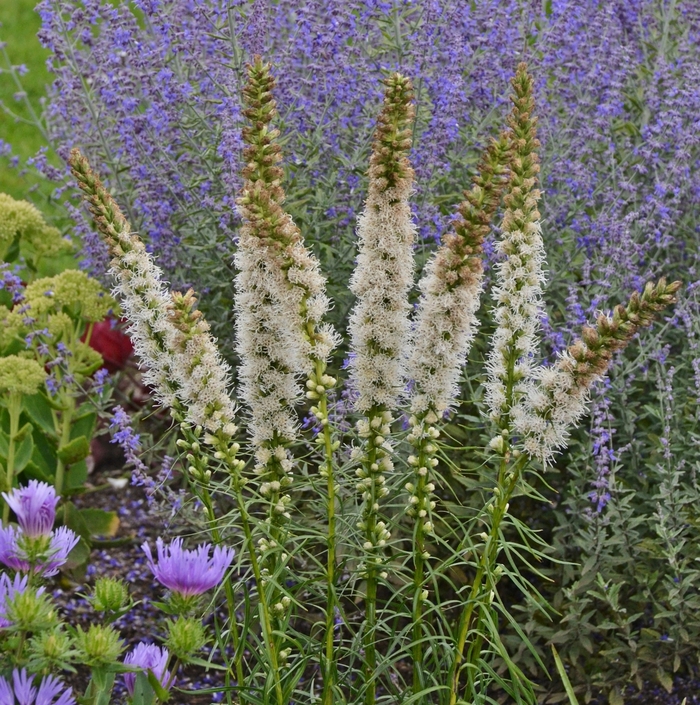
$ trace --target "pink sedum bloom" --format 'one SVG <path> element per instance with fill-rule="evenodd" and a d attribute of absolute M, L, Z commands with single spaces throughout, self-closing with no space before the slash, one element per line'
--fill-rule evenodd
<path fill-rule="evenodd" d="M 56 506 L 60 498 L 56 496 L 54 487 L 46 483 L 31 479 L 27 485 L 13 490 L 9 493 L 2 493 L 2 496 L 16 515 L 18 523 L 26 535 L 33 538 L 50 534 L 53 528 L 56 514 Z"/>
<path fill-rule="evenodd" d="M 154 562 L 149 544 L 145 542 L 142 546 L 154 575 L 162 585 L 186 598 L 203 594 L 221 582 L 234 557 L 234 552 L 231 548 L 215 547 L 211 559 L 209 556 L 211 544 L 203 544 L 192 550 L 182 549 L 182 539 L 176 538 L 167 547 L 159 537 L 156 542 L 158 558 L 158 564 Z"/>

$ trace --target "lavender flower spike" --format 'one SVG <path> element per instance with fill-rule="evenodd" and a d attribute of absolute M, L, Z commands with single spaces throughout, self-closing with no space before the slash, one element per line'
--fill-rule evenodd
<path fill-rule="evenodd" d="M 22 531 L 28 536 L 32 538 L 49 535 L 53 528 L 56 512 L 56 506 L 59 501 L 53 486 L 36 480 L 30 480 L 28 485 L 14 490 L 8 494 L 2 492 L 2 496 L 15 514 Z"/>
<path fill-rule="evenodd" d="M 64 690 L 60 680 L 50 675 L 43 678 L 40 683 L 38 690 L 34 685 L 34 677 L 27 674 L 26 669 L 19 671 L 14 668 L 12 676 L 12 684 L 0 675 L 0 705 L 51 705 L 76 705 L 71 688 Z"/>
<path fill-rule="evenodd" d="M 220 583 L 234 556 L 234 550 L 218 546 L 214 548 L 212 558 L 209 557 L 211 544 L 202 544 L 193 550 L 187 550 L 182 548 L 182 539 L 176 538 L 167 547 L 159 537 L 157 543 L 158 564 L 154 562 L 149 544 L 145 542 L 142 546 L 154 575 L 162 585 L 186 598 L 202 594 Z"/>
<path fill-rule="evenodd" d="M 141 668 L 152 672 L 164 688 L 167 689 L 172 685 L 171 680 L 170 673 L 166 670 L 169 658 L 169 654 L 168 650 L 151 644 L 139 643 L 124 659 L 124 664 Z M 124 673 L 124 684 L 129 694 L 133 696 L 136 677 L 136 673 Z"/>

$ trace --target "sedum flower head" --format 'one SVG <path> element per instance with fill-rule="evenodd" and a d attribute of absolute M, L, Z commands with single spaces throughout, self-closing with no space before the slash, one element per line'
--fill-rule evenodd
<path fill-rule="evenodd" d="M 431 410 L 440 416 L 452 403 L 458 394 L 458 379 L 475 333 L 476 317 L 482 285 L 483 265 L 482 260 L 483 242 L 489 230 L 507 180 L 509 151 L 509 138 L 504 134 L 490 145 L 481 161 L 479 172 L 459 209 L 459 217 L 453 224 L 453 231 L 442 238 L 442 245 L 428 263 L 419 285 L 422 295 L 419 302 L 412 337 L 411 355 L 408 364 L 408 376 L 413 382 L 411 404 L 411 411 L 417 415 Z"/>
<path fill-rule="evenodd" d="M 167 666 L 169 659 L 169 653 L 167 649 L 152 644 L 140 643 L 124 657 L 123 662 L 126 665 L 133 666 L 151 672 L 165 689 L 169 689 L 172 684 L 170 674 L 167 670 Z M 128 672 L 124 674 L 124 683 L 129 695 L 133 696 L 136 678 L 136 674 Z"/>
<path fill-rule="evenodd" d="M 15 526 L 0 527 L 0 562 L 10 568 L 22 572 L 27 572 L 31 571 L 38 575 L 49 577 L 56 574 L 59 568 L 65 564 L 71 551 L 79 541 L 79 537 L 70 529 L 62 526 L 52 532 L 48 536 L 30 537 Z"/>
<path fill-rule="evenodd" d="M 545 279 L 542 267 L 545 261 L 545 255 L 537 206 L 540 194 L 537 184 L 539 169 L 539 159 L 536 151 L 539 145 L 536 135 L 536 119 L 533 115 L 532 81 L 525 64 L 521 62 L 512 81 L 514 94 L 511 98 L 513 107 L 509 122 L 512 147 L 510 180 L 504 197 L 505 209 L 502 226 L 502 236 L 495 249 L 504 258 L 496 264 L 496 284 L 493 288 L 493 296 L 496 302 L 494 313 L 496 331 L 493 337 L 487 368 L 486 398 L 493 419 L 505 428 L 511 410 L 523 392 L 521 382 L 532 375 L 532 359 L 537 351 L 537 333 L 542 305 L 542 289 Z"/>
<path fill-rule="evenodd" d="M 182 539 L 176 538 L 167 547 L 159 537 L 156 542 L 158 563 L 153 560 L 150 546 L 145 542 L 142 547 L 155 577 L 165 587 L 185 598 L 201 595 L 221 582 L 234 557 L 233 549 L 216 546 L 210 558 L 211 544 L 202 544 L 192 551 L 182 548 Z"/>
<path fill-rule="evenodd" d="M 31 314 L 37 316 L 44 314 L 63 311 L 75 316 L 79 316 L 88 322 L 97 322 L 103 320 L 111 309 L 116 308 L 116 302 L 103 288 L 99 282 L 80 270 L 66 270 L 55 276 L 38 279 L 28 285 L 25 292 L 25 299 L 30 306 Z"/>
<path fill-rule="evenodd" d="M 16 393 L 29 396 L 37 393 L 42 386 L 47 376 L 45 370 L 37 361 L 15 355 L 0 357 L 0 392 Z"/>
<path fill-rule="evenodd" d="M 352 380 L 358 394 L 356 407 L 365 412 L 374 407 L 394 408 L 405 381 L 402 356 L 409 330 L 409 310 L 408 293 L 412 285 L 414 267 L 412 250 L 415 234 L 409 203 L 413 180 L 413 172 L 407 157 L 411 142 L 411 123 L 414 113 L 412 102 L 413 94 L 410 80 L 395 73 L 387 79 L 384 103 L 375 134 L 369 172 L 369 190 L 364 210 L 358 221 L 358 242 L 359 252 L 350 287 L 357 298 L 349 323 L 354 354 L 351 360 Z"/>
<path fill-rule="evenodd" d="M 53 529 L 56 513 L 56 507 L 60 499 L 56 494 L 54 487 L 46 483 L 31 479 L 26 486 L 15 489 L 9 493 L 2 493 L 2 496 L 15 514 L 18 522 L 25 535 L 32 538 L 49 535 Z"/>
<path fill-rule="evenodd" d="M 675 295 L 681 285 L 679 281 L 668 285 L 662 278 L 657 284 L 648 283 L 642 293 L 634 292 L 627 306 L 617 305 L 611 316 L 600 313 L 594 327 L 584 327 L 581 337 L 560 354 L 553 365 L 539 367 L 535 372 L 522 401 L 513 411 L 514 430 L 522 439 L 524 450 L 531 456 L 547 464 L 551 462 L 556 451 L 566 446 L 570 429 L 585 412 L 590 387 L 607 372 L 615 352 L 624 349 L 640 328 L 650 326 L 657 313 L 676 301 Z"/>
<path fill-rule="evenodd" d="M 69 241 L 62 238 L 58 229 L 48 225 L 37 208 L 26 200 L 16 200 L 4 193 L 0 193 L 0 254 L 4 252 L 19 235 L 21 242 L 28 244 L 37 256 L 58 254 L 63 251 L 70 250 L 72 246 Z"/>
<path fill-rule="evenodd" d="M 38 686 L 34 685 L 35 677 L 27 674 L 26 669 L 13 669 L 11 681 L 0 675 L 0 705 L 76 705 L 71 688 L 65 689 L 60 680 L 50 675 L 43 677 Z"/>

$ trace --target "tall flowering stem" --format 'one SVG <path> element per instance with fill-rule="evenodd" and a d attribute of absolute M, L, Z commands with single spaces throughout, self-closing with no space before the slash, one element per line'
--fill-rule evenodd
<path fill-rule="evenodd" d="M 494 569 L 500 546 L 500 526 L 524 466 L 524 460 L 518 457 L 511 468 L 510 460 L 519 454 L 510 452 L 511 413 L 522 393 L 524 384 L 531 375 L 531 360 L 537 349 L 537 331 L 542 297 L 544 250 L 537 206 L 540 194 L 537 184 L 539 169 L 538 146 L 532 89 L 533 83 L 525 64 L 520 63 L 513 79 L 513 109 L 508 120 L 511 141 L 510 178 L 504 200 L 505 207 L 501 237 L 496 250 L 504 257 L 496 266 L 496 283 L 492 291 L 497 304 L 494 313 L 497 328 L 493 337 L 487 368 L 486 396 L 492 418 L 499 431 L 489 445 L 500 457 L 499 471 L 492 497 L 485 508 L 490 531 L 484 531 L 473 584 L 459 622 L 454 658 L 450 674 L 450 705 L 457 703 L 461 670 L 466 670 L 468 682 L 467 692 L 471 695 L 475 686 L 481 652 L 482 635 L 474 619 L 481 620 L 491 608 L 498 576 Z M 468 654 L 468 664 L 463 665 L 465 644 L 470 635 L 474 636 Z"/>
<path fill-rule="evenodd" d="M 333 616 L 335 569 L 335 481 L 333 475 L 333 452 L 337 447 L 328 424 L 327 392 L 337 381 L 326 374 L 327 359 L 338 339 L 333 330 L 322 321 L 330 305 L 318 261 L 304 243 L 300 231 L 283 208 L 285 194 L 282 186 L 281 149 L 275 140 L 279 133 L 270 126 L 278 111 L 272 93 L 275 83 L 268 64 L 257 57 L 248 68 L 248 80 L 244 89 L 245 117 L 251 122 L 243 129 L 245 167 L 242 173 L 244 185 L 237 203 L 243 222 L 240 232 L 236 262 L 240 272 L 237 277 L 238 349 L 242 363 L 240 372 L 243 396 L 251 412 L 252 441 L 256 449 L 256 472 L 260 481 L 260 493 L 267 502 L 269 535 L 259 541 L 264 574 L 270 581 L 264 597 L 278 621 L 278 633 L 282 628 L 291 599 L 279 591 L 281 571 L 285 570 L 288 557 L 285 549 L 291 497 L 286 491 L 292 484 L 293 460 L 287 448 L 297 438 L 297 424 L 294 406 L 303 393 L 298 381 L 300 375 L 307 376 L 307 397 L 316 401 L 313 411 L 323 428 L 317 439 L 323 449 L 324 459 L 321 471 L 328 483 L 328 570 L 327 640 L 324 656 L 324 700 L 332 699 L 333 676 Z"/>
<path fill-rule="evenodd" d="M 510 140 L 505 133 L 489 145 L 479 165 L 479 170 L 459 209 L 459 217 L 433 258 L 428 263 L 419 285 L 422 294 L 418 307 L 412 338 L 412 347 L 408 367 L 408 378 L 412 379 L 410 433 L 407 439 L 415 451 L 408 461 L 414 468 L 414 480 L 405 486 L 410 495 L 407 514 L 415 519 L 413 546 L 414 580 L 412 616 L 413 632 L 413 687 L 416 694 L 425 688 L 423 674 L 423 603 L 429 595 L 425 587 L 425 565 L 430 556 L 425 539 L 433 530 L 431 512 L 435 505 L 431 495 L 435 488 L 430 474 L 436 463 L 437 440 L 440 434 L 438 426 L 443 414 L 457 399 L 459 374 L 466 360 L 476 329 L 476 312 L 479 306 L 483 274 L 483 241 L 489 231 L 508 179 L 508 162 L 510 154 Z"/>
<path fill-rule="evenodd" d="M 187 452 L 191 484 L 206 508 L 213 537 L 217 543 L 222 542 L 208 486 L 211 476 L 200 448 L 201 435 L 229 471 L 258 590 L 262 588 L 262 579 L 255 557 L 251 524 L 242 492 L 244 462 L 236 458 L 239 447 L 232 439 L 237 430 L 234 418 L 235 408 L 228 394 L 228 369 L 219 356 L 214 339 L 210 336 L 206 322 L 195 308 L 196 300 L 192 292 L 183 295 L 170 293 L 163 282 L 161 273 L 138 236 L 134 234 L 119 207 L 81 153 L 74 149 L 70 156 L 71 170 L 84 194 L 98 231 L 107 245 L 112 258 L 110 270 L 116 281 L 115 293 L 120 298 L 136 353 L 146 368 L 144 380 L 153 387 L 156 399 L 162 406 L 170 408 L 174 418 L 181 423 L 181 431 L 185 437 L 177 443 Z M 238 646 L 239 639 L 234 596 L 228 580 L 225 587 L 230 615 L 234 647 Z M 236 648 L 236 679 L 243 683 L 242 649 Z"/>
<path fill-rule="evenodd" d="M 383 549 L 390 535 L 385 523 L 379 520 L 379 500 L 387 494 L 384 474 L 393 470 L 389 438 L 392 414 L 405 381 L 403 353 L 408 338 L 410 309 L 408 294 L 413 282 L 414 264 L 412 250 L 415 234 L 409 203 L 414 174 L 407 157 L 411 144 L 411 126 L 414 114 L 412 85 L 409 79 L 399 74 L 394 74 L 387 79 L 384 103 L 375 133 L 370 164 L 368 198 L 358 224 L 359 251 L 356 268 L 351 281 L 351 290 L 358 298 L 349 323 L 352 340 L 352 381 L 357 393 L 357 409 L 365 414 L 356 427 L 363 443 L 353 456 L 362 463 L 357 473 L 360 480 L 357 486 L 363 500 L 361 527 L 364 538 L 366 590 L 366 617 L 363 642 L 365 654 L 365 702 L 369 705 L 375 703 L 376 683 L 376 599 Z"/>

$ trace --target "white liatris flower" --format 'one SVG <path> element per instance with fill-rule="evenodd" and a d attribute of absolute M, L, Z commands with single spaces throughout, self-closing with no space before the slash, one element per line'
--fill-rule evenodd
<path fill-rule="evenodd" d="M 195 308 L 196 302 L 193 291 L 189 290 L 186 294 L 174 293 L 172 297 L 172 318 L 178 333 L 173 340 L 176 352 L 174 372 L 179 385 L 179 396 L 186 407 L 186 421 L 195 426 L 201 426 L 211 433 L 220 432 L 230 438 L 238 431 L 234 421 L 236 409 L 230 395 L 230 368 L 221 357 L 215 340 L 209 332 L 209 325 Z"/>
<path fill-rule="evenodd" d="M 543 268 L 545 256 L 537 207 L 540 191 L 536 188 L 539 161 L 536 150 L 539 145 L 536 135 L 536 118 L 532 117 L 533 102 L 531 87 L 532 80 L 521 63 L 513 81 L 514 93 L 514 107 L 509 119 L 513 152 L 511 164 L 511 180 L 504 200 L 506 208 L 502 225 L 502 238 L 496 245 L 496 250 L 503 258 L 496 266 L 496 284 L 493 288 L 493 295 L 497 305 L 494 312 L 496 327 L 487 366 L 486 400 L 489 406 L 492 419 L 505 427 L 507 418 L 524 391 L 523 383 L 532 377 L 533 360 L 538 350 L 537 334 L 542 307 L 542 289 L 545 279 Z"/>
<path fill-rule="evenodd" d="M 483 276 L 482 246 L 505 185 L 506 164 L 509 148 L 507 136 L 503 135 L 490 145 L 480 165 L 480 171 L 460 208 L 460 217 L 453 225 L 453 230 L 443 238 L 443 243 L 429 263 L 419 284 L 422 294 L 418 307 L 412 338 L 411 353 L 408 365 L 408 376 L 413 382 L 411 393 L 411 410 L 413 414 L 423 414 L 430 409 L 440 415 L 452 404 L 458 393 L 458 379 L 474 337 Z"/>
<path fill-rule="evenodd" d="M 236 278 L 236 312 L 237 348 L 241 361 L 239 370 L 240 396 L 247 404 L 251 415 L 249 427 L 253 444 L 257 447 L 277 439 L 283 442 L 291 442 L 297 435 L 297 419 L 293 406 L 303 397 L 298 372 L 304 363 L 298 336 L 290 330 L 287 308 L 281 304 L 287 289 L 283 274 L 269 247 L 263 244 L 258 245 L 255 238 L 248 239 L 243 232 L 235 258 L 235 263 L 240 272 Z"/>
<path fill-rule="evenodd" d="M 656 285 L 648 283 L 642 293 L 634 292 L 627 306 L 618 305 L 611 316 L 599 314 L 595 327 L 584 327 L 581 337 L 560 354 L 554 364 L 537 368 L 523 398 L 512 414 L 514 432 L 522 439 L 523 449 L 532 457 L 538 459 L 546 465 L 551 462 L 557 450 L 566 447 L 570 430 L 586 412 L 590 387 L 607 372 L 614 353 L 624 348 L 640 328 L 650 326 L 657 313 L 675 301 L 675 294 L 680 287 L 680 281 L 669 284 L 662 278 Z"/>
<path fill-rule="evenodd" d="M 177 365 L 172 344 L 176 331 L 170 316 L 170 295 L 163 281 L 161 270 L 156 265 L 139 238 L 131 232 L 130 226 L 114 200 L 91 169 L 87 161 L 77 150 L 73 150 L 70 159 L 72 171 L 84 193 L 98 229 L 105 240 L 112 258 L 110 270 L 116 281 L 114 294 L 121 302 L 135 352 L 145 367 L 144 381 L 154 389 L 156 400 L 163 406 L 172 407 L 177 405 L 178 384 L 176 380 L 175 370 Z"/>
<path fill-rule="evenodd" d="M 196 299 L 191 291 L 184 295 L 170 293 L 163 280 L 162 274 L 140 239 L 133 233 L 118 206 L 90 168 L 86 159 L 75 150 L 71 156 L 71 168 L 86 196 L 98 228 L 105 239 L 112 257 L 110 270 L 116 281 L 114 293 L 121 303 L 135 351 L 144 367 L 144 381 L 154 389 L 156 400 L 163 406 L 181 409 L 187 422 L 195 426 L 199 425 L 213 433 L 220 431 L 230 438 L 235 432 L 235 407 L 229 395 L 229 369 L 219 355 L 215 341 L 210 335 L 208 325 L 194 309 Z"/>
<path fill-rule="evenodd" d="M 412 250 L 416 228 L 412 222 L 409 198 L 412 188 L 413 172 L 406 156 L 411 142 L 410 122 L 413 115 L 411 84 L 409 80 L 397 74 L 389 78 L 383 110 L 379 118 L 371 160 L 368 198 L 358 224 L 359 255 L 350 286 L 357 299 L 349 324 L 354 355 L 351 360 L 352 382 L 358 394 L 356 405 L 358 410 L 366 412 L 375 407 L 394 408 L 404 383 L 404 362 L 402 358 L 408 336 L 410 307 L 407 295 L 413 283 L 414 266 Z"/>

